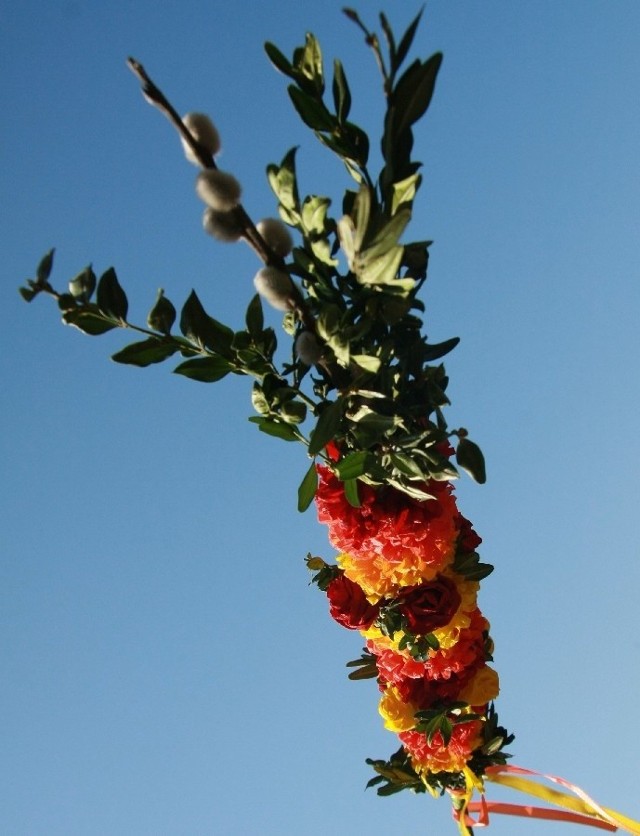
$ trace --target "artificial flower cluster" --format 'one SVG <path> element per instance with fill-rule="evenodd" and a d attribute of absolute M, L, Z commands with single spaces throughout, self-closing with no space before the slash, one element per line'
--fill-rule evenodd
<path fill-rule="evenodd" d="M 342 483 L 328 465 L 319 465 L 316 501 L 319 520 L 328 526 L 330 543 L 340 552 L 335 567 L 309 559 L 310 568 L 321 568 L 314 579 L 327 594 L 331 616 L 344 627 L 359 631 L 367 643 L 362 662 L 377 679 L 381 693 L 379 708 L 386 728 L 398 735 L 413 771 L 427 789 L 460 790 L 481 779 L 487 765 L 504 762 L 503 744 L 510 740 L 505 733 L 498 735 L 491 701 L 499 694 L 498 675 L 490 665 L 492 645 L 488 622 L 476 604 L 480 578 L 488 574 L 492 567 L 479 563 L 476 549 L 482 540 L 458 510 L 450 481 L 432 481 L 424 486 L 432 498 L 421 501 L 391 487 L 361 486 L 359 507 L 348 503 Z"/>

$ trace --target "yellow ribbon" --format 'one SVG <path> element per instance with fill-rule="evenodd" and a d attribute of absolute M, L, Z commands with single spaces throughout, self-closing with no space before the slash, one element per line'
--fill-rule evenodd
<path fill-rule="evenodd" d="M 454 817 L 457 822 L 461 836 L 471 836 L 470 826 L 484 827 L 489 825 L 489 812 L 534 818 L 563 821 L 587 825 L 614 832 L 620 829 L 634 836 L 640 836 L 640 823 L 597 803 L 580 788 L 561 778 L 514 766 L 498 766 L 487 768 L 486 780 L 538 798 L 562 810 L 554 810 L 548 808 L 486 801 L 483 782 L 468 768 L 464 769 L 465 789 L 458 792 L 451 792 L 454 809 Z M 546 786 L 531 778 L 543 779 L 566 788 L 569 792 Z M 481 802 L 472 802 L 472 795 L 476 790 L 480 793 Z M 472 813 L 479 813 L 477 820 L 470 817 Z"/>
<path fill-rule="evenodd" d="M 505 786 L 538 798 L 552 805 L 573 811 L 579 815 L 601 821 L 635 836 L 640 836 L 640 823 L 629 818 L 609 808 L 601 806 L 587 795 L 583 790 L 556 776 L 546 775 L 518 767 L 506 766 L 508 767 L 492 767 L 487 770 L 486 779 L 494 783 Z M 530 776 L 546 779 L 569 789 L 571 794 L 538 783 L 530 778 L 521 776 Z"/>

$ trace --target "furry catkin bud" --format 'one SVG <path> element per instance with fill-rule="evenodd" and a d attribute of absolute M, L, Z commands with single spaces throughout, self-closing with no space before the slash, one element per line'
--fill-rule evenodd
<path fill-rule="evenodd" d="M 182 118 L 183 123 L 199 144 L 213 156 L 219 153 L 221 145 L 219 133 L 212 121 L 206 114 L 198 113 L 188 113 Z M 182 136 L 181 139 L 184 152 L 188 161 L 196 165 L 201 166 L 201 162 L 194 153 L 191 147 Z"/>
<path fill-rule="evenodd" d="M 305 330 L 299 334 L 295 342 L 295 352 L 298 359 L 308 366 L 316 365 L 320 360 L 322 353 L 322 348 L 315 335 L 310 331 Z"/>
<path fill-rule="evenodd" d="M 239 240 L 242 235 L 243 229 L 233 211 L 229 212 L 220 212 L 208 207 L 205 211 L 203 217 L 203 226 L 206 232 L 213 237 L 222 242 L 235 242 Z"/>
<path fill-rule="evenodd" d="M 241 195 L 241 186 L 233 175 L 216 169 L 206 169 L 200 172 L 196 180 L 196 190 L 200 198 L 210 207 L 219 212 L 227 212 L 234 208 L 239 203 Z"/>
<path fill-rule="evenodd" d="M 257 230 L 271 250 L 277 255 L 284 258 L 290 254 L 293 246 L 293 240 L 291 235 L 283 222 L 275 218 L 266 218 L 257 223 Z"/>
<path fill-rule="evenodd" d="M 266 301 L 279 311 L 288 311 L 293 310 L 294 306 L 293 297 L 293 284 L 289 275 L 281 270 L 273 267 L 262 267 L 254 277 L 254 284 L 257 291 Z"/>

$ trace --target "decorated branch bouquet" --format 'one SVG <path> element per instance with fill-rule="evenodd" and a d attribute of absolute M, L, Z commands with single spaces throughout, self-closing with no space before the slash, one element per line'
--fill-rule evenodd
<path fill-rule="evenodd" d="M 215 163 L 222 142 L 210 117 L 200 113 L 179 114 L 135 59 L 128 59 L 148 101 L 167 116 L 179 134 L 187 159 L 199 169 L 194 186 L 204 204 L 203 227 L 218 242 L 248 242 L 260 261 L 244 324 L 238 331 L 208 313 L 193 290 L 179 311 L 160 290 L 143 326 L 128 321 L 128 299 L 112 267 L 97 278 L 90 266 L 80 272 L 62 293 L 50 284 L 53 250 L 41 260 L 36 277 L 19 290 L 28 303 L 42 292 L 55 298 L 65 323 L 93 336 L 118 328 L 134 331 L 139 338 L 112 355 L 116 362 L 142 367 L 177 358 L 176 373 L 210 384 L 234 373 L 251 379 L 252 421 L 262 433 L 304 445 L 309 462 L 298 491 L 298 511 L 314 504 L 337 555 L 330 561 L 309 554 L 306 562 L 334 620 L 362 636 L 363 653 L 348 665 L 351 679 L 375 679 L 380 693 L 379 710 L 386 728 L 397 736 L 396 751 L 387 759 L 368 759 L 374 774 L 368 784 L 385 796 L 404 790 L 450 795 L 460 832 L 469 833 L 474 823 L 487 824 L 489 811 L 552 817 L 640 834 L 640 825 L 602 807 L 560 779 L 550 779 L 573 790 L 573 794 L 541 786 L 528 771 L 508 766 L 506 748 L 514 738 L 500 723 L 493 704 L 499 690 L 489 623 L 478 604 L 480 584 L 494 568 L 479 557 L 480 537 L 458 508 L 452 484 L 462 469 L 480 484 L 486 480 L 484 458 L 465 428 L 449 428 L 446 416 L 448 379 L 442 360 L 459 341 L 430 342 L 423 328 L 424 304 L 418 296 L 426 279 L 430 241 L 404 238 L 421 182 L 421 163 L 413 158 L 414 128 L 429 108 L 442 56 L 409 60 L 420 14 L 398 38 L 382 13 L 379 17 L 381 35 L 369 30 L 354 10 L 344 12 L 361 30 L 377 64 L 386 108 L 381 136 L 382 170 L 370 171 L 368 132 L 350 120 L 351 92 L 343 66 L 337 59 L 328 85 L 320 45 L 311 33 L 289 60 L 274 44 L 266 43 L 267 57 L 289 81 L 288 92 L 297 114 L 352 178 L 340 204 L 321 194 L 306 194 L 297 181 L 295 147 L 266 169 L 279 217 L 254 222 L 243 205 L 240 181 Z M 512 786 L 563 807 L 564 811 L 488 803 L 483 792 L 487 780 Z M 283 313 L 282 336 L 264 324 L 263 302 Z M 278 350 L 279 340 L 291 344 L 286 353 Z"/>

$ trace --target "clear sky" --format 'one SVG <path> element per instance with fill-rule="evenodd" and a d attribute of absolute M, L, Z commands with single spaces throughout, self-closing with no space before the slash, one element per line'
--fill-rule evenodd
<path fill-rule="evenodd" d="M 237 836 L 453 834 L 448 801 L 406 794 L 383 800 L 363 788 L 370 775 L 365 757 L 387 757 L 397 746 L 378 716 L 375 683 L 347 681 L 344 663 L 360 654 L 360 638 L 329 621 L 325 599 L 309 583 L 303 559 L 308 550 L 331 560 L 333 552 L 312 511 L 300 516 L 294 494 L 307 465 L 303 450 L 263 436 L 246 419 L 251 413 L 247 380 L 233 378 L 211 387 L 171 375 L 169 365 L 142 370 L 115 365 L 108 356 L 129 341 L 122 332 L 93 339 L 60 325 L 54 305 L 43 297 L 27 307 L 16 292 L 47 249 L 57 247 L 53 283 L 61 286 L 90 261 L 98 273 L 114 264 L 130 297 L 133 320 L 143 323 L 159 286 L 178 306 L 195 286 L 211 314 L 239 328 L 258 264 L 247 247 L 219 245 L 204 235 L 190 167 L 169 124 L 143 101 L 124 60 L 134 54 L 181 111 L 206 110 L 220 127 L 225 151 L 219 163 L 243 181 L 246 208 L 256 220 L 275 212 L 264 169 L 297 144 L 302 191 L 331 195 L 338 207 L 349 177 L 294 116 L 283 79 L 268 63 L 261 45 L 271 39 L 288 55 L 313 30 L 328 60 L 341 56 L 354 93 L 354 118 L 376 137 L 382 106 L 373 58 L 337 2 L 123 2 L 0 2 L 2 257 L 2 530 L 0 634 L 2 642 L 0 832 L 9 836 Z M 491 623 L 503 690 L 497 704 L 502 721 L 516 734 L 513 762 L 574 780 L 603 803 L 639 818 L 637 697 L 640 685 L 638 502 L 640 498 L 639 388 L 640 4 L 634 0 L 430 0 L 416 40 L 415 55 L 445 54 L 433 105 L 416 136 L 425 179 L 407 239 L 435 239 L 424 299 L 432 339 L 463 338 L 446 365 L 451 376 L 449 425 L 468 427 L 488 458 L 488 484 L 459 481 L 459 505 L 483 537 L 482 557 L 497 568 L 482 588 L 480 605 Z M 566 834 L 572 827 L 494 818 L 491 834 Z M 394 0 L 386 11 L 398 31 L 413 18 L 418 3 Z M 380 6 L 363 0 L 358 10 L 373 25 Z"/>

